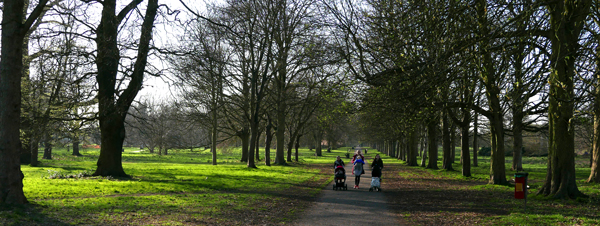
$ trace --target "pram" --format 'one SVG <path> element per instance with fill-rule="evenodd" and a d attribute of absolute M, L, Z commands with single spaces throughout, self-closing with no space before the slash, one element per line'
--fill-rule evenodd
<path fill-rule="evenodd" d="M 376 191 L 381 192 L 381 187 L 380 189 L 381 183 L 381 178 L 379 177 L 372 177 L 371 186 L 369 190 L 370 192 L 372 191 Z"/>
<path fill-rule="evenodd" d="M 335 182 L 333 186 L 333 190 L 339 190 L 337 189 L 347 190 L 347 184 L 345 183 L 346 179 L 345 170 L 343 166 L 339 165 L 338 165 L 334 171 L 334 180 Z"/>

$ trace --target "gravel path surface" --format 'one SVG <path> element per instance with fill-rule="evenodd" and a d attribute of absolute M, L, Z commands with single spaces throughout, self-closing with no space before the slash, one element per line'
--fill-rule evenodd
<path fill-rule="evenodd" d="M 332 190 L 334 182 L 325 187 L 317 201 L 303 213 L 302 217 L 294 224 L 299 226 L 310 225 L 405 225 L 401 222 L 389 211 L 386 201 L 385 194 L 385 182 L 382 186 L 382 192 L 369 192 L 371 177 L 371 173 L 370 166 L 365 165 L 365 174 L 361 176 L 361 179 L 358 190 L 354 189 L 354 175 L 351 174 L 352 166 L 349 162 L 346 167 L 348 190 Z"/>

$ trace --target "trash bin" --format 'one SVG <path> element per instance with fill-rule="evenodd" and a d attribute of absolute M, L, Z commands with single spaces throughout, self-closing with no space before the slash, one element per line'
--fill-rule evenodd
<path fill-rule="evenodd" d="M 528 173 L 526 172 L 518 172 L 514 174 L 515 178 L 515 198 L 518 199 L 526 199 L 527 191 L 527 183 Z"/>

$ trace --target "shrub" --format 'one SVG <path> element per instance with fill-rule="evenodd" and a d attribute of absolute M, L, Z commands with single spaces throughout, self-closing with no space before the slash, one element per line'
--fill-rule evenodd
<path fill-rule="evenodd" d="M 478 152 L 478 156 L 491 156 L 491 147 L 481 147 L 479 151 Z"/>

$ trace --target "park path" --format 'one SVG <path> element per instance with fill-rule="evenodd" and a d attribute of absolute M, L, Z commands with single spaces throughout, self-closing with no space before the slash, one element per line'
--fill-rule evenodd
<path fill-rule="evenodd" d="M 385 193 L 385 183 L 382 184 L 382 192 L 369 192 L 371 177 L 371 170 L 368 164 L 365 165 L 365 174 L 361 176 L 361 180 L 359 185 L 360 189 L 353 189 L 354 183 L 354 175 L 351 174 L 352 166 L 349 162 L 346 166 L 346 171 L 348 190 L 332 190 L 334 181 L 324 188 L 316 202 L 306 210 L 294 225 L 300 226 L 317 225 L 401 225 L 406 225 L 397 219 L 395 215 L 390 211 L 386 202 Z"/>

